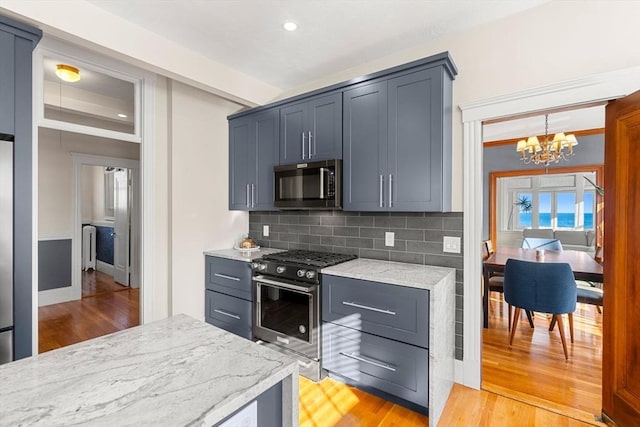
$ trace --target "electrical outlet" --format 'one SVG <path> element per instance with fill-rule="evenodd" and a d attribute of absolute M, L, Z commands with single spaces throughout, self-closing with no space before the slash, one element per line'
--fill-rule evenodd
<path fill-rule="evenodd" d="M 385 246 L 393 247 L 394 245 L 394 241 L 395 233 L 393 232 L 385 232 Z"/>
<path fill-rule="evenodd" d="M 460 237 L 443 236 L 443 252 L 454 253 L 461 253 L 461 241 Z"/>
<path fill-rule="evenodd" d="M 269 235 L 269 225 L 263 225 L 263 237 L 268 237 Z"/>

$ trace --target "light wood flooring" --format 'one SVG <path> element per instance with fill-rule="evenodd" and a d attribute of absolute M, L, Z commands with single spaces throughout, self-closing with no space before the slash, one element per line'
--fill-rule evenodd
<path fill-rule="evenodd" d="M 565 360 L 557 326 L 552 332 L 548 331 L 549 322 L 547 315 L 538 313 L 534 316 L 534 329 L 531 329 L 523 314 L 517 328 L 512 348 L 508 346 L 507 306 L 502 300 L 502 294 L 492 293 L 489 312 L 489 328 L 483 330 L 482 389 L 557 412 L 585 422 L 595 423 L 594 416 L 601 414 L 602 343 L 602 314 L 598 314 L 595 306 L 578 304 L 574 317 L 575 343 L 570 343 L 568 329 L 568 321 L 565 321 L 569 360 Z"/>
<path fill-rule="evenodd" d="M 112 277 L 97 271 L 83 272 L 83 296 L 81 300 L 40 307 L 38 311 L 39 345 L 39 353 L 80 342 L 139 325 L 139 290 L 123 286 L 114 282 Z"/>

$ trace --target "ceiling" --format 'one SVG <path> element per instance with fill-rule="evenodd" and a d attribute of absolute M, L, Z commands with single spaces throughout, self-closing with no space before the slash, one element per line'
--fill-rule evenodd
<path fill-rule="evenodd" d="M 86 0 L 94 5 L 148 30 L 186 47 L 204 56 L 283 90 L 288 90 L 324 77 L 414 46 L 418 46 L 445 35 L 461 32 L 476 26 L 494 21 L 539 5 L 550 0 L 161 0 Z M 287 19 L 298 23 L 298 31 L 288 32 L 281 27 Z"/>

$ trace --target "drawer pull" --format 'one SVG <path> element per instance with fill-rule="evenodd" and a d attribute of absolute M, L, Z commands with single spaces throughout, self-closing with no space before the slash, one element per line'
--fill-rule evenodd
<path fill-rule="evenodd" d="M 396 312 L 389 310 L 376 308 L 358 304 L 353 302 L 343 301 L 342 304 L 345 305 L 349 306 L 363 309 L 381 313 L 391 315 L 396 315 Z"/>
<path fill-rule="evenodd" d="M 348 353 L 340 352 L 339 354 L 346 357 L 350 358 L 378 367 L 388 370 L 392 372 L 396 372 L 396 368 L 394 366 L 378 361 L 360 356 L 352 353 Z"/>
<path fill-rule="evenodd" d="M 240 316 L 226 312 L 222 310 L 216 309 L 213 311 L 222 315 L 226 316 L 239 320 L 241 319 Z"/>
<path fill-rule="evenodd" d="M 214 276 L 230 280 L 239 281 L 240 281 L 240 278 L 219 273 L 214 273 Z"/>

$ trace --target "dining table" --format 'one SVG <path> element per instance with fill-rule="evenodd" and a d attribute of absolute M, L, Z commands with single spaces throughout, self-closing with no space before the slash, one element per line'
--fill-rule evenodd
<path fill-rule="evenodd" d="M 528 249 L 508 247 L 500 247 L 483 262 L 483 273 L 485 286 L 483 286 L 483 320 L 484 328 L 488 328 L 489 286 L 489 278 L 497 273 L 504 273 L 505 266 L 508 259 L 515 259 L 534 262 L 551 263 L 568 263 L 573 271 L 575 279 L 594 282 L 603 282 L 603 266 L 594 260 L 592 256 L 587 252 L 571 250 L 564 250 L 558 251 L 546 250 L 539 256 L 536 249 Z"/>

